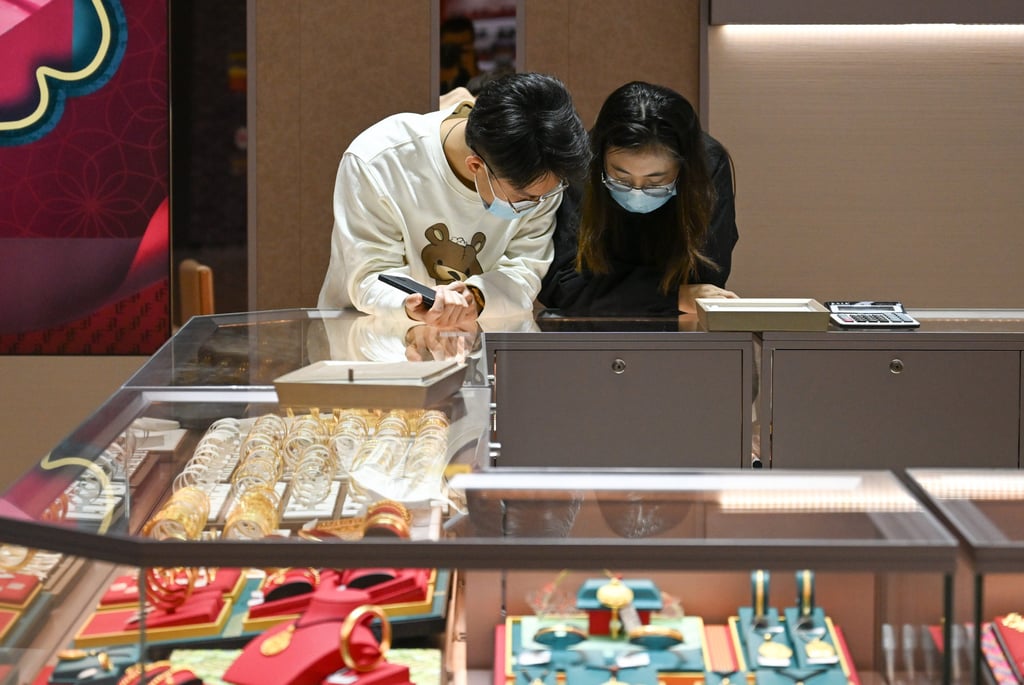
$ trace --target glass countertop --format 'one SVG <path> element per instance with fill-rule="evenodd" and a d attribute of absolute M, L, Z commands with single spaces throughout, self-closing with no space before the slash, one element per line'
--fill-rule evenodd
<path fill-rule="evenodd" d="M 475 325 L 471 330 L 447 330 L 425 325 L 400 317 L 375 317 L 348 310 L 290 309 L 193 317 L 126 383 L 126 387 L 193 387 L 272 386 L 275 378 L 317 362 L 328 360 L 393 362 L 459 358 L 471 366 L 465 382 L 470 385 L 484 385 L 485 374 L 477 367 L 482 343 L 481 329 Z"/>
<path fill-rule="evenodd" d="M 954 529 L 967 542 L 979 572 L 1019 572 L 1024 566 L 1024 473 L 1015 469 L 909 469 L 908 473 L 915 483 L 923 490 Z"/>

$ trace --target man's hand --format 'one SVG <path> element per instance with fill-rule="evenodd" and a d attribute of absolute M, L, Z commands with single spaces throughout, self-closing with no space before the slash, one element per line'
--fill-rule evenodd
<path fill-rule="evenodd" d="M 437 286 L 434 305 L 429 309 L 423 306 L 422 295 L 412 294 L 405 299 L 405 310 L 409 318 L 429 325 L 441 327 L 462 327 L 472 325 L 479 315 L 475 299 L 465 283 L 457 281 L 450 284 Z"/>
<path fill-rule="evenodd" d="M 700 283 L 681 286 L 678 295 L 678 309 L 682 312 L 693 313 L 697 312 L 696 299 L 699 298 L 738 299 L 738 295 L 731 291 L 723 289 L 711 284 Z"/>

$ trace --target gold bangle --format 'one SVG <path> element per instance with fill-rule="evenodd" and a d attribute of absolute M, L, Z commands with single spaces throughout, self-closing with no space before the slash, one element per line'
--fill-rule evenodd
<path fill-rule="evenodd" d="M 393 535 L 397 537 L 406 539 L 410 537 L 409 523 L 399 516 L 391 513 L 381 513 L 367 519 L 363 532 L 364 536 L 373 536 L 382 534 L 389 535 Z"/>
<path fill-rule="evenodd" d="M 37 551 L 34 549 L 16 545 L 2 544 L 0 547 L 0 570 L 4 570 L 10 572 L 15 572 L 25 567 L 35 556 Z"/>
<path fill-rule="evenodd" d="M 366 672 L 371 670 L 383 661 L 391 645 L 392 634 L 390 621 L 382 608 L 376 605 L 361 605 L 347 615 L 341 625 L 339 634 L 340 652 L 343 663 L 353 671 Z M 351 639 L 356 626 L 366 617 L 372 618 L 377 617 L 381 623 L 381 639 L 378 645 L 379 653 L 376 659 L 371 663 L 361 664 L 355 661 L 351 653 Z"/>
<path fill-rule="evenodd" d="M 366 518 L 372 518 L 377 515 L 389 513 L 400 517 L 408 523 L 412 521 L 412 516 L 408 509 L 402 503 L 392 500 L 381 500 L 367 507 Z"/>
<path fill-rule="evenodd" d="M 681 631 L 668 626 L 647 624 L 640 626 L 629 631 L 628 638 L 631 643 L 640 645 L 648 649 L 663 650 L 681 644 L 685 641 Z"/>
<path fill-rule="evenodd" d="M 152 567 L 145 570 L 146 596 L 151 599 L 154 606 L 167 612 L 172 612 L 186 602 L 191 596 L 194 589 L 197 573 L 195 568 L 189 567 L 163 568 L 159 567 Z M 184 584 L 179 583 L 179 577 L 184 574 Z"/>
<path fill-rule="evenodd" d="M 570 624 L 557 624 L 538 629 L 533 636 L 533 641 L 558 649 L 563 649 L 588 639 L 587 633 L 578 627 Z"/>

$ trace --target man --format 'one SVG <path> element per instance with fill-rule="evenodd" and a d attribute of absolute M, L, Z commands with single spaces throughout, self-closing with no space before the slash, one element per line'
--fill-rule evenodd
<path fill-rule="evenodd" d="M 358 136 L 341 159 L 335 186 L 331 260 L 317 305 L 322 308 L 352 307 L 373 315 L 397 314 L 432 325 L 455 326 L 475 321 L 485 310 L 488 316 L 504 316 L 530 310 L 553 255 L 552 236 L 555 213 L 567 182 L 586 173 L 590 155 L 587 135 L 564 84 L 552 77 L 539 74 L 514 74 L 485 84 L 474 104 L 464 103 L 427 115 L 401 114 L 389 117 Z M 424 307 L 421 295 L 407 295 L 378 280 L 380 273 L 404 274 L 437 290 L 433 307 Z"/>

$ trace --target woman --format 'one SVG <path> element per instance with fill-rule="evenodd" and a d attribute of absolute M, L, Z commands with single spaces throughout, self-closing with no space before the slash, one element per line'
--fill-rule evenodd
<path fill-rule="evenodd" d="M 731 161 L 724 147 L 701 129 L 699 118 L 688 101 L 672 89 L 641 82 L 631 82 L 612 92 L 603 105 L 590 135 L 593 160 L 585 188 L 568 191 L 559 210 L 555 235 L 555 256 L 538 298 L 543 305 L 574 315 L 662 316 L 694 311 L 696 297 L 737 297 L 724 288 L 731 269 L 731 254 L 737 239 Z"/>

